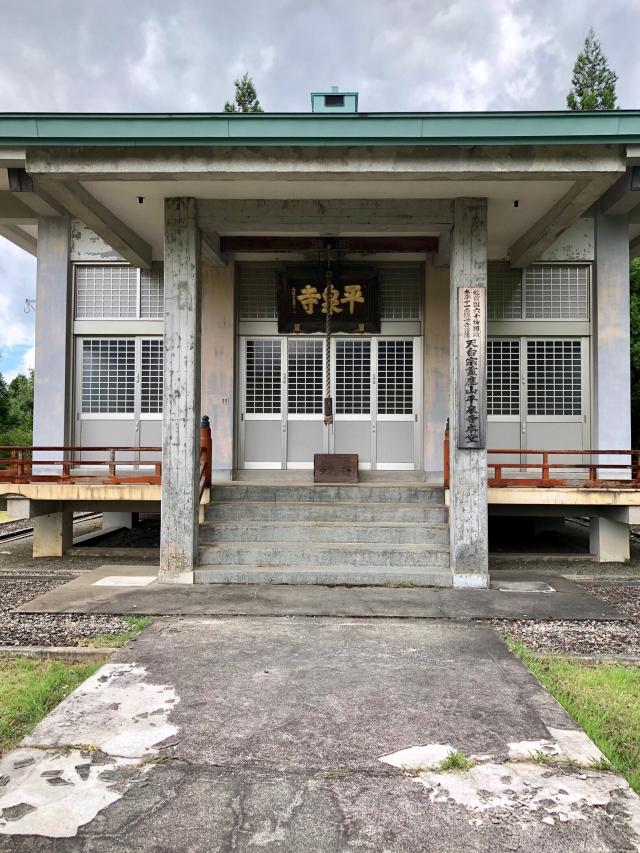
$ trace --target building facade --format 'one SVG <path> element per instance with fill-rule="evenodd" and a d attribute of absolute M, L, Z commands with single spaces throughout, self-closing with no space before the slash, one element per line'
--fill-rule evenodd
<path fill-rule="evenodd" d="M 487 584 L 487 512 L 510 515 L 589 515 L 593 551 L 598 559 L 628 559 L 628 523 L 637 501 L 630 432 L 629 319 L 629 257 L 640 247 L 640 113 L 359 114 L 356 96 L 314 93 L 312 113 L 291 115 L 55 116 L 0 115 L 0 234 L 38 256 L 33 467 L 5 475 L 0 487 L 15 511 L 35 518 L 34 554 L 58 553 L 68 545 L 72 510 L 95 506 L 114 524 L 136 509 L 159 508 L 162 516 L 161 577 L 168 582 L 193 582 L 200 555 L 201 415 L 211 418 L 213 483 L 311 483 L 315 453 L 357 453 L 362 483 L 446 488 L 448 537 L 447 584 L 480 587 Z M 111 469 L 103 456 L 108 448 L 119 450 Z M 64 467 L 63 462 L 80 460 L 96 469 Z M 148 475 L 161 460 L 161 484 Z M 329 419 L 324 398 L 333 400 Z"/>

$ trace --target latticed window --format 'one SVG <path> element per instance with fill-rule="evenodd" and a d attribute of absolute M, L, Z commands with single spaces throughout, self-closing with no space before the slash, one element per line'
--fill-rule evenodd
<path fill-rule="evenodd" d="M 149 270 L 145 269 L 141 270 L 140 279 L 140 317 L 144 319 L 162 319 L 164 311 L 164 285 L 162 269 L 155 267 Z"/>
<path fill-rule="evenodd" d="M 527 342 L 527 368 L 528 402 L 527 410 L 529 415 L 566 416 L 582 414 L 582 371 L 581 342 L 577 340 L 533 340 Z"/>
<path fill-rule="evenodd" d="M 371 398 L 371 342 L 367 340 L 337 340 L 335 353 L 336 389 L 336 413 L 343 415 L 357 415 L 370 413 Z"/>
<path fill-rule="evenodd" d="M 487 280 L 487 315 L 489 320 L 499 320 L 522 319 L 522 270 L 512 269 L 508 264 L 492 263 L 488 265 Z"/>
<path fill-rule="evenodd" d="M 161 414 L 163 410 L 163 340 L 155 339 L 142 339 L 141 344 L 141 414 Z"/>
<path fill-rule="evenodd" d="M 163 274 L 161 266 L 156 265 L 151 270 L 143 270 L 123 265 L 77 265 L 75 269 L 75 319 L 162 319 L 164 310 L 164 295 Z"/>
<path fill-rule="evenodd" d="M 76 318 L 83 319 L 135 318 L 137 314 L 138 286 L 138 272 L 135 268 L 123 266 L 76 266 Z"/>
<path fill-rule="evenodd" d="M 288 410 L 290 414 L 322 414 L 323 408 L 322 402 L 323 394 L 323 340 L 290 340 L 288 344 Z"/>
<path fill-rule="evenodd" d="M 420 320 L 420 293 L 422 278 L 419 270 L 405 265 L 397 266 L 382 266 L 379 270 L 380 314 L 382 320 Z"/>
<path fill-rule="evenodd" d="M 281 410 L 281 340 L 247 340 L 246 345 L 246 413 L 251 414 L 278 414 Z"/>
<path fill-rule="evenodd" d="M 82 343 L 82 412 L 89 414 L 130 414 L 134 413 L 135 397 L 135 339 L 84 339 Z"/>
<path fill-rule="evenodd" d="M 276 294 L 277 274 L 275 269 L 261 267 L 253 265 L 240 265 L 238 274 L 239 304 L 239 319 L 244 321 L 259 320 L 277 320 L 277 299 Z"/>
<path fill-rule="evenodd" d="M 413 414 L 413 342 L 409 340 L 402 340 L 386 341 L 380 340 L 378 344 L 378 414 Z"/>
<path fill-rule="evenodd" d="M 518 416 L 520 412 L 520 339 L 490 339 L 487 343 L 487 415 L 492 416 Z"/>
<path fill-rule="evenodd" d="M 535 265 L 526 269 L 524 274 L 525 290 L 525 310 L 527 319 L 549 319 L 582 320 L 588 319 L 588 310 L 589 272 L 587 266 Z"/>

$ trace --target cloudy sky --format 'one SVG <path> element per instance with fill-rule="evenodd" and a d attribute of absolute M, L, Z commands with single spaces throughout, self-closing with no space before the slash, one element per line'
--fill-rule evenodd
<path fill-rule="evenodd" d="M 263 107 L 268 111 L 308 111 L 309 92 L 335 84 L 360 91 L 360 106 L 363 111 L 563 109 L 573 64 L 589 26 L 593 26 L 618 77 L 618 95 L 621 108 L 640 108 L 640 65 L 637 42 L 640 19 L 640 0 L 341 0 L 109 0 L 0 0 L 0 27 L 12 37 L 3 39 L 0 54 L 0 111 L 218 111 L 233 93 L 233 79 L 247 69 L 253 75 Z M 25 298 L 35 296 L 35 260 L 0 238 L 0 370 L 9 378 L 32 362 L 33 314 L 23 311 Z"/>

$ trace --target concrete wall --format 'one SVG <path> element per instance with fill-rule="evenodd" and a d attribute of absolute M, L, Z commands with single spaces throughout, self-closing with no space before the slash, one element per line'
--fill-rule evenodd
<path fill-rule="evenodd" d="M 230 479 L 234 465 L 235 335 L 235 263 L 231 260 L 225 268 L 215 268 L 204 265 L 202 269 L 202 316 L 201 339 L 202 343 L 201 370 L 201 410 L 211 418 L 213 446 L 213 476 L 217 479 Z"/>
<path fill-rule="evenodd" d="M 424 437 L 424 468 L 427 473 L 427 479 L 441 478 L 443 470 L 443 441 L 445 425 L 449 414 L 449 301 L 450 297 L 449 268 L 437 268 L 427 262 L 425 272 L 424 323 Z"/>
<path fill-rule="evenodd" d="M 90 229 L 78 220 L 73 219 L 71 223 L 71 261 L 99 262 L 124 262 L 123 258 Z"/>
<path fill-rule="evenodd" d="M 586 216 L 579 219 L 562 233 L 557 239 L 541 256 L 538 260 L 545 261 L 592 261 L 595 256 L 595 239 L 594 220 L 593 216 Z"/>

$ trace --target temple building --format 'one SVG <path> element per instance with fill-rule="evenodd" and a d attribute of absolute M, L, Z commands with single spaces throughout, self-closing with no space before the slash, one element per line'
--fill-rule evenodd
<path fill-rule="evenodd" d="M 632 451 L 630 426 L 629 258 L 640 253 L 640 112 L 434 113 L 362 113 L 355 92 L 312 93 L 310 113 L 290 114 L 0 114 L 0 235 L 37 256 L 34 446 L 0 453 L 0 496 L 12 516 L 34 518 L 34 556 L 60 556 L 71 546 L 72 512 L 91 508 L 104 513 L 105 524 L 127 526 L 136 511 L 161 513 L 160 579 L 165 582 L 390 583 L 484 588 L 488 582 L 488 516 L 552 519 L 589 517 L 591 552 L 601 562 L 629 558 L 629 527 L 640 504 L 640 457 Z"/>

